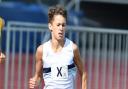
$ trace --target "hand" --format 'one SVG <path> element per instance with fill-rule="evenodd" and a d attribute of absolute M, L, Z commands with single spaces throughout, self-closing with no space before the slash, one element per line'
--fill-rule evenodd
<path fill-rule="evenodd" d="M 5 56 L 1 51 L 0 56 L 0 63 L 3 63 L 4 62 L 6 57 Z"/>
<path fill-rule="evenodd" d="M 29 83 L 29 88 L 34 88 L 38 86 L 40 82 L 40 79 L 32 78 L 30 78 Z"/>

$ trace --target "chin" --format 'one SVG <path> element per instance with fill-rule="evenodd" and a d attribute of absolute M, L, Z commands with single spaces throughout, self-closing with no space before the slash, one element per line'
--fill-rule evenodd
<path fill-rule="evenodd" d="M 58 40 L 64 40 L 64 37 L 58 37 Z"/>

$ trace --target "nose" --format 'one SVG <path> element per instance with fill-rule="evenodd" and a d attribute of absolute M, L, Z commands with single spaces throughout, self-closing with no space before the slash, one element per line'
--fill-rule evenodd
<path fill-rule="evenodd" d="M 62 25 L 60 25 L 59 29 L 62 31 L 64 29 Z"/>

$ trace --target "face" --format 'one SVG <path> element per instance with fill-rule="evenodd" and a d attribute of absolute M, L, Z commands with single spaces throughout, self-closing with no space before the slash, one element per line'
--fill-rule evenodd
<path fill-rule="evenodd" d="M 66 19 L 61 15 L 56 15 L 53 17 L 53 21 L 50 23 L 49 24 L 49 29 L 50 29 L 52 34 L 52 38 L 59 40 L 63 40 L 65 36 L 66 23 Z"/>

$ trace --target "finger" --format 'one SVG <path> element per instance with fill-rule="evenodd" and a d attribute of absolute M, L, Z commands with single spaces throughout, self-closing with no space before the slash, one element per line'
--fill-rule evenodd
<path fill-rule="evenodd" d="M 5 58 L 5 55 L 3 53 L 1 54 L 2 58 Z"/>
<path fill-rule="evenodd" d="M 5 59 L 0 57 L 0 63 L 4 63 Z"/>
<path fill-rule="evenodd" d="M 30 83 L 29 86 L 29 88 L 35 88 L 37 86 L 34 84 Z"/>
<path fill-rule="evenodd" d="M 29 87 L 30 88 L 35 88 L 35 86 L 30 84 Z"/>
<path fill-rule="evenodd" d="M 34 79 L 30 79 L 29 82 L 30 83 L 34 84 L 36 81 Z"/>
<path fill-rule="evenodd" d="M 34 79 L 30 79 L 29 82 L 29 88 L 34 88 L 36 85 L 36 81 Z"/>
<path fill-rule="evenodd" d="M 30 83 L 29 84 L 29 88 L 34 88 L 36 86 L 34 84 Z"/>
<path fill-rule="evenodd" d="M 5 55 L 2 53 L 1 52 L 0 57 L 1 59 L 5 59 Z"/>

